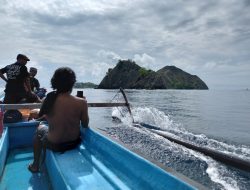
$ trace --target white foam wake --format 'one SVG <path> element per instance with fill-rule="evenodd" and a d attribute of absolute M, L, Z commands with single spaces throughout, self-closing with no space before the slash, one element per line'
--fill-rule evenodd
<path fill-rule="evenodd" d="M 188 131 L 182 127 L 182 124 L 176 123 L 172 120 L 171 120 L 169 115 L 167 115 L 163 112 L 155 108 L 145 107 L 137 107 L 132 109 L 132 114 L 134 118 L 135 122 L 141 122 L 156 126 L 163 130 L 173 134 L 184 140 L 194 143 L 198 145 L 207 147 L 232 155 L 237 156 L 243 159 L 250 160 L 250 147 L 243 145 L 237 145 L 229 144 L 213 139 L 209 138 L 203 134 L 195 134 Z M 129 114 L 126 110 L 122 110 L 123 114 L 115 108 L 112 113 L 112 116 L 115 116 L 121 119 L 122 122 L 128 125 L 132 124 L 132 120 Z"/>
<path fill-rule="evenodd" d="M 155 108 L 145 107 L 137 107 L 132 109 L 132 114 L 134 118 L 135 122 L 141 122 L 156 126 L 171 135 L 191 142 L 201 146 L 206 146 L 213 149 L 221 151 L 225 153 L 233 155 L 246 159 L 250 159 L 250 148 L 244 145 L 236 145 L 228 144 L 224 142 L 221 142 L 217 140 L 209 138 L 203 134 L 194 134 L 188 131 L 179 124 L 170 119 L 170 116 L 159 110 Z M 237 184 L 237 180 L 234 179 L 232 175 L 228 175 L 228 169 L 224 166 L 210 158 L 194 151 L 183 147 L 183 150 L 188 151 L 192 155 L 201 160 L 207 163 L 208 167 L 207 166 L 206 172 L 212 181 L 219 184 L 225 189 L 231 190 L 235 189 L 239 189 Z M 131 127 L 132 120 L 130 116 L 126 110 L 121 110 L 113 109 L 112 116 L 119 118 L 125 124 Z"/>
<path fill-rule="evenodd" d="M 227 169 L 222 165 L 219 165 L 219 163 L 208 157 L 196 152 L 192 150 L 189 150 L 190 153 L 194 156 L 206 162 L 208 166 L 206 170 L 206 173 L 209 175 L 210 179 L 216 183 L 220 184 L 225 190 L 238 190 L 240 189 L 237 184 L 237 183 L 238 182 L 231 177 L 223 175 L 225 174 Z"/>

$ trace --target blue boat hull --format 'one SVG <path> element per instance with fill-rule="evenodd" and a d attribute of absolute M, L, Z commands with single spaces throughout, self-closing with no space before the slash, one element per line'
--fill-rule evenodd
<path fill-rule="evenodd" d="M 134 153 L 108 138 L 96 130 L 90 128 L 83 132 L 83 140 L 79 147 L 73 150 L 68 151 L 62 154 L 60 153 L 55 153 L 49 150 L 47 151 L 45 163 L 51 184 L 54 190 L 85 189 L 144 189 L 142 190 L 151 189 L 158 190 L 169 189 L 188 189 L 196 189 L 190 185 Z M 22 147 L 31 147 L 33 135 L 38 123 L 36 122 L 21 122 L 14 124 L 7 124 L 4 132 L 0 141 L 0 172 L 2 175 L 6 159 L 9 150 Z"/>

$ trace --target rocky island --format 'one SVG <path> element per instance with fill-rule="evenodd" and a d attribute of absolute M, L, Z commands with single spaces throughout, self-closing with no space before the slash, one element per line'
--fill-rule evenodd
<path fill-rule="evenodd" d="M 208 89 L 207 85 L 196 75 L 192 75 L 174 66 L 166 66 L 161 69 L 157 71 L 148 70 L 138 65 L 132 60 L 120 60 L 117 64 L 113 69 L 109 69 L 105 76 L 97 88 L 102 89 L 117 89 L 121 87 L 125 89 Z"/>

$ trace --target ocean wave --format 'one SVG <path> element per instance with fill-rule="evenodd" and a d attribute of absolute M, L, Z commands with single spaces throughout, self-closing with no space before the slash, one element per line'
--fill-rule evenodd
<path fill-rule="evenodd" d="M 126 110 L 121 110 L 113 109 L 112 113 L 112 117 L 116 117 L 120 119 L 123 125 L 123 127 L 109 130 L 110 133 L 117 138 L 130 145 L 135 150 L 143 151 L 143 153 L 162 163 L 186 174 L 193 179 L 197 180 L 196 174 L 192 174 L 186 171 L 190 170 L 189 164 L 192 164 L 194 171 L 190 172 L 198 172 L 202 167 L 203 171 L 201 174 L 205 179 L 205 173 L 207 174 L 210 180 L 217 184 L 213 186 L 213 189 L 240 189 L 238 183 L 239 179 L 234 175 L 235 171 L 218 162 L 207 156 L 171 142 L 143 128 L 134 128 L 132 124 L 132 118 Z M 174 122 L 171 118 L 172 117 L 155 108 L 149 107 L 132 107 L 132 113 L 134 121 L 140 123 L 146 123 L 157 127 L 162 131 L 175 138 L 178 138 L 195 144 L 199 146 L 211 148 L 229 155 L 233 155 L 245 159 L 249 159 L 250 155 L 250 148 L 245 145 L 235 145 L 213 139 L 208 137 L 204 134 L 195 134 L 186 130 L 182 124 Z M 202 179 L 202 183 L 206 185 L 209 184 L 209 180 Z M 124 130 L 124 126 L 128 128 Z"/>

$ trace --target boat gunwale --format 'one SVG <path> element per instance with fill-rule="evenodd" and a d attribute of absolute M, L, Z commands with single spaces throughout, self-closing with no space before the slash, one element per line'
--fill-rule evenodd
<path fill-rule="evenodd" d="M 94 133 L 110 141 L 120 148 L 131 153 L 134 156 L 145 162 L 150 165 L 157 168 L 162 172 L 166 173 L 175 179 L 189 186 L 200 189 L 206 189 L 205 187 L 183 175 L 167 167 L 162 164 L 155 161 L 147 157 L 140 152 L 133 150 L 131 150 L 131 147 L 112 137 L 108 135 L 104 131 L 94 127 L 89 129 L 94 132 Z M 39 124 L 40 123 L 36 121 L 24 122 L 13 123 L 5 124 L 5 128 L 17 128 L 20 126 L 25 126 L 29 125 L 34 127 L 34 126 Z"/>

